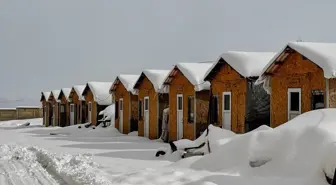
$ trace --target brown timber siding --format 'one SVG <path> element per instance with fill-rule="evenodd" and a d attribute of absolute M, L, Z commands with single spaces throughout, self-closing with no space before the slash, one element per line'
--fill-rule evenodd
<path fill-rule="evenodd" d="M 95 101 L 94 100 L 93 95 L 91 90 L 88 90 L 88 91 L 85 97 L 87 106 L 88 105 L 90 101 L 92 106 L 91 109 L 91 123 L 94 125 L 98 124 L 97 123 L 97 105 Z"/>
<path fill-rule="evenodd" d="M 142 118 L 139 122 L 139 133 L 138 131 L 139 136 L 144 136 L 144 97 L 148 96 L 149 98 L 149 137 L 150 139 L 154 139 L 158 138 L 158 118 L 157 114 L 158 110 L 157 104 L 158 106 L 158 94 L 156 93 L 154 88 L 152 84 L 148 79 L 149 78 L 145 77 L 144 78 L 138 89 L 139 91 L 139 98 L 142 102 Z"/>
<path fill-rule="evenodd" d="M 0 121 L 13 120 L 17 119 L 16 118 L 16 109 L 0 109 Z"/>
<path fill-rule="evenodd" d="M 207 127 L 208 118 L 209 106 L 210 91 L 208 90 L 204 90 L 202 91 L 196 92 L 196 137 L 199 137 L 201 132 L 203 132 Z"/>
<path fill-rule="evenodd" d="M 40 114 L 41 109 L 39 108 L 32 108 L 26 107 L 28 108 L 21 107 L 16 109 L 17 113 L 17 115 L 16 119 L 25 119 L 40 118 L 41 116 L 41 112 Z"/>
<path fill-rule="evenodd" d="M 331 79 L 327 80 L 329 81 L 329 106 L 331 108 L 336 108 L 336 79 Z"/>
<path fill-rule="evenodd" d="M 124 84 L 120 83 L 115 86 L 117 86 L 114 93 L 115 99 L 115 101 L 118 101 L 119 108 L 116 110 L 120 112 L 120 108 L 119 110 L 120 104 L 120 98 L 124 99 L 123 100 L 123 126 L 122 131 L 125 135 L 126 134 L 129 132 L 130 127 L 130 114 L 131 116 L 130 107 L 131 103 L 130 102 L 130 94 L 127 90 L 123 85 Z M 118 113 L 119 117 L 115 120 L 115 126 L 118 130 L 119 129 L 120 113 Z"/>
<path fill-rule="evenodd" d="M 194 130 L 194 123 L 188 123 L 188 96 L 195 96 L 194 86 L 190 83 L 186 77 L 179 71 L 178 71 L 176 75 L 172 81 L 169 88 L 169 107 L 170 105 L 169 114 L 169 141 L 173 141 L 177 139 L 177 94 L 183 94 L 183 138 L 188 139 L 194 140 L 195 139 Z"/>
<path fill-rule="evenodd" d="M 301 109 L 302 113 L 306 112 L 311 110 L 311 94 L 312 90 L 322 90 L 325 94 L 326 82 L 323 74 L 323 70 L 315 64 L 307 59 L 304 59 L 299 53 L 295 52 L 289 55 L 281 65 L 276 73 L 272 74 L 271 81 L 271 86 L 272 90 L 271 95 L 271 127 L 275 127 L 280 125 L 288 121 L 288 97 L 287 93 L 289 88 L 301 88 Z"/>
<path fill-rule="evenodd" d="M 223 104 L 222 106 L 223 98 L 223 92 L 231 92 L 231 128 L 233 132 L 239 133 L 243 133 L 245 124 L 246 104 L 247 80 L 244 78 L 230 66 L 225 63 L 219 70 L 219 72 L 215 74 L 214 79 L 211 80 L 211 87 L 213 95 L 217 95 L 219 104 L 218 109 L 219 113 L 218 114 L 218 122 L 219 120 L 218 126 L 222 128 L 222 116 Z"/>
<path fill-rule="evenodd" d="M 61 104 L 63 104 L 65 109 L 65 121 L 67 122 L 61 124 L 64 124 L 62 125 L 69 126 L 70 124 L 70 105 L 65 96 L 63 95 L 61 98 Z M 60 113 L 61 115 L 61 112 Z"/>

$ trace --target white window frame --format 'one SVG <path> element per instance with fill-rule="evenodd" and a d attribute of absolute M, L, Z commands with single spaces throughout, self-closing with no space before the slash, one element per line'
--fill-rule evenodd
<path fill-rule="evenodd" d="M 288 103 L 288 120 L 292 120 L 290 118 L 290 114 L 292 113 L 301 114 L 302 112 L 302 92 L 301 88 L 288 88 L 287 105 Z M 289 110 L 291 109 L 291 96 L 290 94 L 292 93 L 295 92 L 299 93 L 299 111 L 293 111 Z"/>

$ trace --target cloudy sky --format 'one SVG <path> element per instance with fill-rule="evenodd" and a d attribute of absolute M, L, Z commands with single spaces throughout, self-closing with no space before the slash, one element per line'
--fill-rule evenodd
<path fill-rule="evenodd" d="M 336 14 L 336 1 L 328 0 L 324 1 L 308 0 L 244 0 L 111 0 L 0 0 L 0 107 L 9 106 L 8 101 L 17 104 L 39 104 L 40 92 L 65 87 L 70 87 L 76 84 L 83 84 L 88 81 L 113 81 L 116 75 L 123 73 L 131 73 L 138 74 L 145 68 L 170 69 L 173 64 L 180 62 L 188 62 L 214 60 L 222 53 L 228 50 L 261 51 L 277 51 L 289 41 L 300 39 L 307 41 L 336 42 L 336 26 L 335 22 Z"/>

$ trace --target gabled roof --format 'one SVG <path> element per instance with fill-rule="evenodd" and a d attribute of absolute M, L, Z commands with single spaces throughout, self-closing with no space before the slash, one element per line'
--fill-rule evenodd
<path fill-rule="evenodd" d="M 58 99 L 59 100 L 61 100 L 62 95 L 64 95 L 67 101 L 69 101 L 70 91 L 71 93 L 71 88 L 62 88 L 59 94 Z"/>
<path fill-rule="evenodd" d="M 58 98 L 61 90 L 52 90 L 49 97 L 50 99 L 51 95 L 54 97 L 55 101 L 59 102 Z"/>
<path fill-rule="evenodd" d="M 152 84 L 156 92 L 167 93 L 167 88 L 164 88 L 164 81 L 167 77 L 170 71 L 171 70 L 162 70 L 146 69 L 148 70 L 143 70 L 143 71 L 140 76 L 136 82 L 134 86 L 134 89 L 138 88 L 139 85 L 146 76 Z"/>
<path fill-rule="evenodd" d="M 133 94 L 137 94 L 137 92 L 134 88 L 134 86 L 140 75 L 123 74 L 122 74 L 118 76 L 117 76 L 111 87 L 110 92 L 114 92 L 116 88 L 116 84 L 117 86 L 120 82 L 125 87 L 127 91 L 132 93 Z"/>
<path fill-rule="evenodd" d="M 83 91 L 82 95 L 85 96 L 86 92 L 89 90 L 91 90 L 95 102 L 100 105 L 108 105 L 112 104 L 112 97 L 110 93 L 109 95 L 109 90 L 112 84 L 111 82 L 88 82 L 86 85 L 84 90 Z"/>
<path fill-rule="evenodd" d="M 74 86 L 73 87 L 74 92 L 75 91 L 78 96 L 80 101 L 85 101 L 85 99 L 83 95 L 82 95 L 84 90 L 86 86 L 84 85 L 76 85 Z"/>
<path fill-rule="evenodd" d="M 277 53 L 269 52 L 253 52 L 233 51 L 229 51 L 227 52 L 222 54 L 206 73 L 205 78 L 205 80 L 209 80 L 207 79 L 212 75 L 210 74 L 216 73 L 218 67 L 221 66 L 221 61 L 225 62 L 229 65 L 242 76 L 246 78 L 251 77 L 255 77 L 259 76 L 263 69 L 267 64 L 275 55 Z"/>
<path fill-rule="evenodd" d="M 323 69 L 325 78 L 335 78 L 336 76 L 336 43 L 327 43 L 307 42 L 289 42 L 283 49 L 274 56 L 264 68 L 262 71 L 261 76 L 270 69 L 271 69 L 276 61 L 283 60 L 283 56 L 287 49 L 292 49 L 299 53 Z"/>
<path fill-rule="evenodd" d="M 172 80 L 177 73 L 176 69 L 177 70 L 179 70 L 188 80 L 191 84 L 195 86 L 195 91 L 208 90 L 210 89 L 210 83 L 206 81 L 204 81 L 204 78 L 206 73 L 210 68 L 213 64 L 215 62 L 201 62 L 197 63 L 179 63 L 175 65 L 174 69 L 171 70 L 168 76 L 165 80 L 165 84 L 170 84 Z"/>
<path fill-rule="evenodd" d="M 49 98 L 51 92 L 41 92 L 41 97 L 40 101 L 46 100 L 47 102 Z"/>

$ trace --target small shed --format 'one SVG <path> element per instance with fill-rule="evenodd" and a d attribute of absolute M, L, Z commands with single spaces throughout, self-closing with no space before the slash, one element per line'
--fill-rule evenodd
<path fill-rule="evenodd" d="M 204 81 L 204 76 L 208 69 L 212 66 L 213 62 L 201 62 L 197 63 L 180 63 L 174 66 L 165 80 L 165 85 L 169 85 L 169 140 L 172 141 L 184 138 L 193 140 L 199 136 L 207 127 L 208 111 L 210 92 L 210 83 Z"/>
<path fill-rule="evenodd" d="M 40 101 L 42 105 L 43 113 L 43 125 L 46 126 L 50 126 L 52 121 L 51 122 L 52 118 L 51 120 L 52 114 L 52 108 L 51 104 L 48 100 L 51 93 L 52 92 L 41 92 L 41 96 Z"/>
<path fill-rule="evenodd" d="M 75 119 L 74 120 L 74 124 L 78 124 L 85 123 L 88 121 L 87 118 L 87 114 L 88 110 L 86 102 L 84 96 L 82 96 L 83 92 L 85 88 L 85 85 L 76 85 L 72 87 L 69 97 L 72 103 L 70 106 L 73 106 L 75 111 L 74 110 L 74 115 Z"/>
<path fill-rule="evenodd" d="M 74 108 L 72 105 L 70 110 L 70 104 L 71 102 L 69 97 L 71 90 L 71 88 L 62 88 L 58 97 L 58 99 L 60 102 L 59 106 L 60 106 L 59 110 L 60 108 L 59 117 L 60 121 L 59 123 L 61 127 L 70 126 L 70 125 L 74 125 Z"/>
<path fill-rule="evenodd" d="M 122 133 L 126 134 L 130 132 L 138 130 L 138 95 L 137 90 L 134 89 L 134 86 L 140 75 L 122 74 L 122 75 L 117 76 L 112 86 L 111 87 L 110 92 L 112 95 L 115 102 L 115 127 Z"/>
<path fill-rule="evenodd" d="M 269 109 L 270 105 L 269 96 L 264 90 L 261 85 L 255 86 L 254 84 L 262 70 L 276 53 L 268 52 L 252 52 L 230 51 L 221 55 L 205 75 L 205 80 L 211 82 L 211 96 L 210 120 L 211 124 L 216 125 L 225 129 L 233 131 L 237 133 L 243 133 L 254 129 L 262 125 L 270 125 Z"/>
<path fill-rule="evenodd" d="M 51 107 L 50 111 L 49 111 L 52 116 L 51 117 L 51 121 L 49 125 L 55 126 L 59 126 L 59 109 L 60 101 L 58 99 L 59 93 L 60 95 L 60 90 L 52 90 L 48 99 L 48 102 L 50 102 L 50 107 Z"/>
<path fill-rule="evenodd" d="M 88 82 L 85 87 L 82 94 L 84 97 L 86 101 L 88 108 L 88 122 L 94 125 L 98 124 L 99 117 L 98 113 L 106 108 L 107 106 L 112 104 L 112 97 L 109 93 L 109 90 L 112 84 L 111 82 Z"/>
<path fill-rule="evenodd" d="M 162 126 L 163 110 L 169 106 L 169 98 L 168 89 L 163 84 L 166 78 L 170 71 L 168 70 L 156 70 L 148 69 L 143 71 L 138 79 L 135 84 L 134 89 L 137 89 L 138 93 L 138 113 L 139 117 L 138 120 L 138 132 L 139 136 L 144 136 L 151 139 L 156 139 L 160 137 L 162 129 L 161 126 Z"/>
<path fill-rule="evenodd" d="M 292 119 L 302 113 L 312 110 L 328 107 L 336 108 L 336 43 L 299 42 L 289 42 L 286 46 L 277 53 L 269 62 L 263 70 L 257 82 L 258 83 L 262 83 L 264 88 L 271 95 L 271 126 L 274 127 L 278 126 Z"/>

